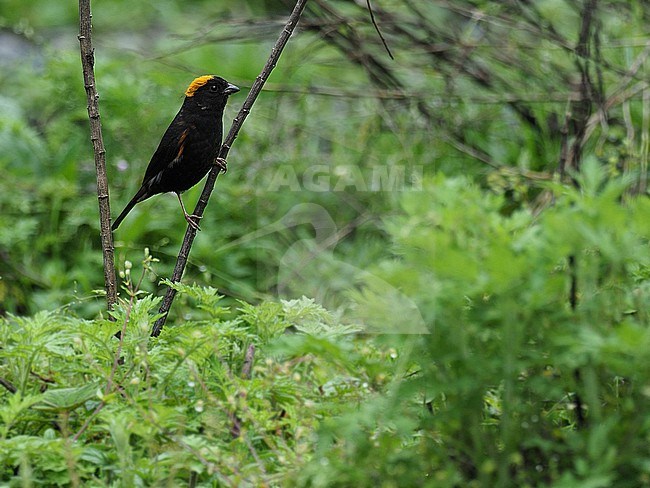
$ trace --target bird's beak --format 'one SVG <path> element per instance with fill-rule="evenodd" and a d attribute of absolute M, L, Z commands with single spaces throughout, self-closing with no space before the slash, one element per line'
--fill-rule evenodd
<path fill-rule="evenodd" d="M 226 95 L 230 95 L 232 94 L 240 91 L 240 88 L 234 85 L 229 83 L 224 92 Z"/>

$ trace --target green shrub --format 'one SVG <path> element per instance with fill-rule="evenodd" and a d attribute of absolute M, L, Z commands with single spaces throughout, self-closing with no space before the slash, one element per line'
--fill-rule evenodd
<path fill-rule="evenodd" d="M 1 350 L 0 375 L 7 387 L 0 392 L 0 480 L 15 484 L 39 486 L 166 486 L 199 482 L 230 486 L 259 486 L 294 476 L 295 471 L 313 454 L 314 430 L 321 421 L 369 395 L 368 379 L 361 366 L 372 359 L 360 355 L 350 327 L 339 326 L 333 316 L 309 299 L 278 303 L 266 302 L 257 307 L 243 304 L 238 318 L 226 319 L 230 312 L 221 306 L 216 290 L 180 284 L 179 291 L 197 307 L 197 319 L 167 326 L 157 340 L 148 337 L 160 300 L 147 295 L 121 302 L 115 313 L 117 321 L 100 320 L 88 321 L 75 318 L 64 310 L 40 313 L 30 318 L 11 317 L 0 321 Z M 241 376 L 249 346 L 256 347 L 251 380 Z M 120 324 L 126 324 L 122 343 L 114 335 Z M 285 336 L 287 327 L 295 331 Z"/>
<path fill-rule="evenodd" d="M 549 184 L 556 201 L 537 216 L 528 210 L 503 215 L 504 198 L 482 190 L 466 178 L 438 178 L 422 191 L 404 194 L 402 215 L 385 222 L 392 239 L 394 257 L 381 262 L 371 271 L 416 301 L 430 334 L 377 337 L 378 342 L 396 347 L 399 364 L 387 394 L 321 426 L 318 452 L 311 466 L 301 472 L 301 486 L 643 486 L 650 483 L 648 437 L 648 379 L 650 375 L 649 322 L 650 288 L 648 284 L 650 201 L 626 196 L 624 181 L 607 181 L 601 167 L 590 163 L 580 181 L 582 190 Z M 385 296 L 370 291 L 358 295 L 358 307 L 381 308 Z M 574 273 L 577 295 L 575 310 L 569 304 Z"/>

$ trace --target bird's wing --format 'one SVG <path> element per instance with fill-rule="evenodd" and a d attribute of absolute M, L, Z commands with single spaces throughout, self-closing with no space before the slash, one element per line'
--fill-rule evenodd
<path fill-rule="evenodd" d="M 182 161 L 188 136 L 191 128 L 177 116 L 175 120 L 170 125 L 164 135 L 148 166 L 143 179 L 143 185 L 160 175 L 165 169 Z"/>

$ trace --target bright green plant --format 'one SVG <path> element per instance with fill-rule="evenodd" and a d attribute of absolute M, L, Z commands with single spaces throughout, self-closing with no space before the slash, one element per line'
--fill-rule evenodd
<path fill-rule="evenodd" d="M 367 350 L 363 357 L 353 335 L 355 328 L 340 325 L 330 313 L 309 299 L 277 303 L 267 302 L 256 307 L 242 303 L 239 315 L 235 319 L 214 289 L 175 284 L 179 292 L 192 302 L 195 318 L 168 326 L 157 340 L 148 337 L 160 300 L 142 293 L 138 287 L 155 261 L 146 253 L 140 278 L 133 277 L 131 265 L 123 273 L 126 297 L 113 313 L 117 321 L 77 319 L 65 310 L 38 314 L 31 318 L 11 317 L 0 321 L 2 341 L 0 375 L 7 386 L 0 393 L 0 479 L 12 483 L 76 486 L 120 484 L 126 486 L 166 486 L 170 484 L 217 483 L 224 486 L 261 485 L 293 478 L 295 471 L 313 455 L 313 431 L 321 421 L 370 395 L 372 381 L 364 366 L 381 357 L 381 352 Z M 250 378 L 242 377 L 248 349 L 256 348 Z M 115 338 L 116 329 L 121 327 L 122 339 Z"/>

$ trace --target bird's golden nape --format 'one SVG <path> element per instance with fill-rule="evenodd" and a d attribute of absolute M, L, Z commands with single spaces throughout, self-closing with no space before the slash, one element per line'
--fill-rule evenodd
<path fill-rule="evenodd" d="M 214 75 L 204 75 L 194 79 L 190 84 L 187 89 L 185 93 L 186 97 L 192 97 L 199 88 L 206 85 L 210 81 L 216 78 Z"/>
<path fill-rule="evenodd" d="M 215 75 L 205 75 L 196 78 L 190 83 L 185 93 L 186 97 L 185 102 L 167 129 L 150 161 L 139 189 L 114 222 L 111 228 L 115 230 L 135 205 L 159 193 L 173 192 L 177 194 L 186 222 L 196 230 L 200 230 L 196 217 L 187 213 L 179 194 L 196 185 L 209 171 L 216 164 L 219 169 L 225 172 L 225 162 L 217 158 L 223 135 L 223 114 L 228 97 L 240 90 L 236 86 Z"/>

